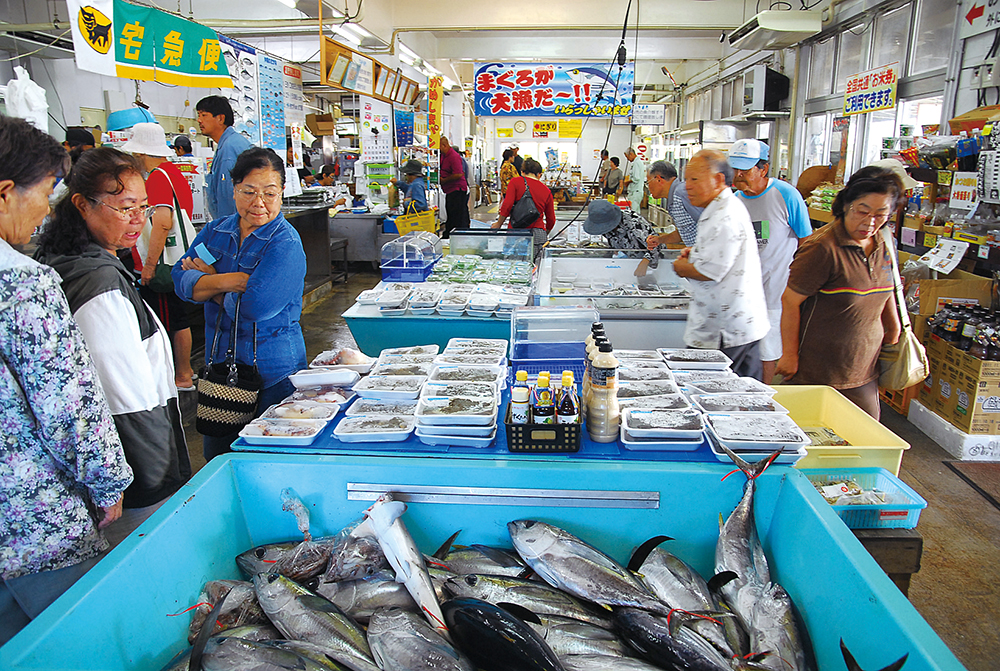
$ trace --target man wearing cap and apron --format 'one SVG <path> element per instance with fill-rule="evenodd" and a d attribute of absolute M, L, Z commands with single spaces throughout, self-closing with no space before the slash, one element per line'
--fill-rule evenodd
<path fill-rule="evenodd" d="M 763 381 L 769 384 L 774 376 L 775 366 L 782 353 L 780 328 L 781 298 L 787 284 L 790 264 L 800 241 L 812 233 L 807 207 L 800 193 L 790 183 L 768 177 L 769 163 L 769 146 L 757 139 L 742 139 L 734 143 L 729 150 L 728 160 L 734 172 L 733 183 L 737 196 L 750 214 L 757 242 L 770 330 L 760 343 L 760 354 L 763 371 Z"/>

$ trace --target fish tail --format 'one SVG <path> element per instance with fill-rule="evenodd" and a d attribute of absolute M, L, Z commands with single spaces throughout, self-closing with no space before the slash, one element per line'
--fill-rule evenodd
<path fill-rule="evenodd" d="M 863 670 L 847 647 L 842 638 L 840 640 L 840 646 L 848 671 L 863 671 Z M 908 657 L 908 653 L 891 664 L 880 669 L 880 671 L 899 671 L 906 661 Z"/>
<path fill-rule="evenodd" d="M 748 480 L 754 480 L 761 475 L 780 454 L 782 450 L 778 449 L 766 458 L 753 463 L 748 462 L 724 445 L 719 444 L 725 452 L 733 461 L 736 466 L 747 476 Z"/>

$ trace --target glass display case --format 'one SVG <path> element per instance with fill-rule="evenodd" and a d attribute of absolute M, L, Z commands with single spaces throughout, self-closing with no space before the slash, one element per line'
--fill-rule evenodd
<path fill-rule="evenodd" d="M 400 281 L 424 281 L 431 273 L 434 265 L 441 256 L 439 239 L 434 234 L 419 231 L 410 233 L 390 241 L 383 245 L 381 252 L 381 265 L 383 280 Z"/>
<path fill-rule="evenodd" d="M 476 255 L 483 259 L 505 259 L 511 261 L 524 261 L 531 263 L 534 257 L 533 234 L 531 229 L 458 229 L 452 231 L 449 240 L 449 255 Z"/>

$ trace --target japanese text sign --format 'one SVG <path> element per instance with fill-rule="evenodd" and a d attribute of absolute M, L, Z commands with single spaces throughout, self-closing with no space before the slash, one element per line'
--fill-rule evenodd
<path fill-rule="evenodd" d="M 207 88 L 231 88 L 233 84 L 216 32 L 204 26 L 150 7 L 129 4 L 121 0 L 68 0 L 76 64 L 81 69 L 106 76 L 158 81 L 166 84 Z"/>
<path fill-rule="evenodd" d="M 429 80 L 428 91 L 428 132 L 429 136 L 428 143 L 430 149 L 434 150 L 439 148 L 439 143 L 441 135 L 442 111 L 443 89 L 443 79 L 440 77 L 434 77 Z"/>
<path fill-rule="evenodd" d="M 959 39 L 965 39 L 975 35 L 994 30 L 1000 26 L 1000 2 L 996 0 L 972 0 L 967 3 L 963 2 L 959 14 Z"/>
<path fill-rule="evenodd" d="M 978 172 L 956 172 L 952 181 L 949 206 L 955 209 L 969 210 L 976 204 L 977 198 Z"/>
<path fill-rule="evenodd" d="M 570 117 L 628 115 L 631 111 L 634 88 L 634 66 L 630 63 L 624 66 L 590 63 L 520 64 L 487 63 L 477 65 L 475 80 L 475 113 L 482 116 Z"/>
<path fill-rule="evenodd" d="M 844 104 L 844 115 L 850 115 L 861 114 L 873 111 L 893 108 L 896 104 L 897 87 L 900 63 L 896 62 L 885 66 L 850 76 L 846 84 Z"/>

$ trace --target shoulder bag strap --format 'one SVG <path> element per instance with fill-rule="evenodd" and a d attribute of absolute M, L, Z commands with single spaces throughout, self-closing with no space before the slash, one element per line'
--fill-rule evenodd
<path fill-rule="evenodd" d="M 905 298 L 903 295 L 897 260 L 897 253 L 891 237 L 889 233 L 889 227 L 887 223 L 881 230 L 883 243 L 886 245 L 886 250 L 890 257 L 892 267 L 891 271 L 897 312 L 901 327 L 901 331 L 911 326 L 907 311 L 903 308 Z"/>

